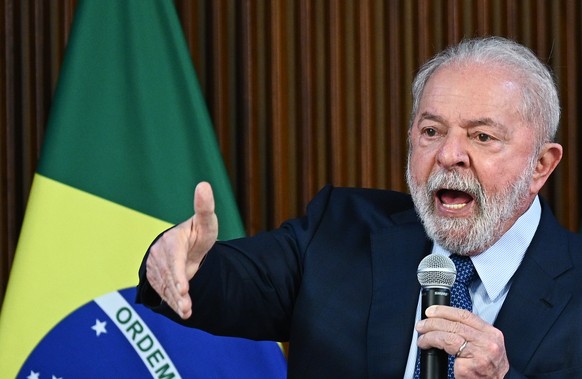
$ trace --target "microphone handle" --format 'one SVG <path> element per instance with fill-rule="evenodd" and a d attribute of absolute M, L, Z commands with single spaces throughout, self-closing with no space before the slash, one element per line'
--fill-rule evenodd
<path fill-rule="evenodd" d="M 430 348 L 432 349 L 421 350 L 420 365 L 420 379 L 444 379 L 448 378 L 448 354 L 443 350 L 435 348 Z M 422 288 L 422 296 L 421 318 L 426 319 L 425 312 L 428 307 L 434 305 L 450 305 L 450 288 L 441 288 L 431 287 L 431 288 Z"/>

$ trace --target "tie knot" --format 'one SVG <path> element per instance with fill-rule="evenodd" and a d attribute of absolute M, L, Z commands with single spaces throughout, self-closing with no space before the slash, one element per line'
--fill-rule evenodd
<path fill-rule="evenodd" d="M 460 256 L 453 253 L 450 257 L 454 263 L 456 267 L 457 272 L 456 277 L 456 282 L 462 283 L 463 285 L 468 286 L 473 280 L 475 276 L 476 272 L 475 268 L 470 257 L 466 256 Z"/>

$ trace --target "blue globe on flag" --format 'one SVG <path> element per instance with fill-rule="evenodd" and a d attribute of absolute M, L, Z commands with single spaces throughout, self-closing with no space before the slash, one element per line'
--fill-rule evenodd
<path fill-rule="evenodd" d="M 131 288 L 105 294 L 84 305 L 65 318 L 46 335 L 26 360 L 17 377 L 30 379 L 111 378 L 242 378 L 257 379 L 286 377 L 286 361 L 279 346 L 275 342 L 263 341 L 252 341 L 239 338 L 214 336 L 199 330 L 185 327 L 153 312 L 142 305 L 134 303 L 135 289 Z"/>

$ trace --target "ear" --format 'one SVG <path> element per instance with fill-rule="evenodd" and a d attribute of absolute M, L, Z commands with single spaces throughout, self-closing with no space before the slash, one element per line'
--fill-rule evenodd
<path fill-rule="evenodd" d="M 545 143 L 538 157 L 537 164 L 535 168 L 530 188 L 531 192 L 537 194 L 541 189 L 562 158 L 563 150 L 562 146 L 557 143 Z"/>

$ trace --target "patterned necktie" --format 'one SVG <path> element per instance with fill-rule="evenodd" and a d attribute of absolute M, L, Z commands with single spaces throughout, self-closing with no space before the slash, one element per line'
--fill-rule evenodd
<path fill-rule="evenodd" d="M 476 276 L 476 271 L 470 257 L 453 254 L 449 256 L 455 264 L 457 272 L 456 278 L 451 291 L 451 306 L 472 311 L 472 301 L 469 292 L 469 287 Z M 454 364 L 455 356 L 449 354 L 448 359 L 448 375 L 449 379 L 454 379 Z"/>
<path fill-rule="evenodd" d="M 476 271 L 472 262 L 469 257 L 453 254 L 449 257 L 454 262 L 457 272 L 455 281 L 451 290 L 451 306 L 472 311 L 472 303 L 469 292 L 469 287 L 476 275 Z M 454 361 L 455 357 L 452 355 L 448 355 L 448 379 L 454 379 Z M 414 379 L 420 379 L 420 350 L 418 351 L 414 377 Z"/>

